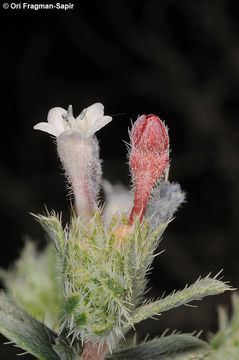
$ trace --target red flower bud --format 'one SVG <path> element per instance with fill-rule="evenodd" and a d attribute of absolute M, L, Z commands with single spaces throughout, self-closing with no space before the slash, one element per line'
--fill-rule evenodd
<path fill-rule="evenodd" d="M 135 193 L 134 204 L 130 216 L 129 222 L 132 223 L 136 217 L 140 215 L 140 221 L 142 221 L 149 196 L 153 187 L 166 170 L 168 165 L 169 155 L 169 141 L 167 128 L 157 115 L 150 114 L 148 115 L 143 115 L 139 117 L 133 126 L 131 133 L 131 139 L 132 147 L 130 157 L 130 165 L 132 170 L 135 187 Z"/>

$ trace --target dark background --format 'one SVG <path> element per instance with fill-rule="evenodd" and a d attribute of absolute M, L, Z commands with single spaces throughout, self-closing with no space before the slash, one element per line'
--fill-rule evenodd
<path fill-rule="evenodd" d="M 66 219 L 69 214 L 69 202 L 66 197 L 65 182 L 56 156 L 55 145 L 47 134 L 33 131 L 33 125 L 46 119 L 48 110 L 55 106 L 66 107 L 72 104 L 76 116 L 84 108 L 99 100 L 105 105 L 105 114 L 113 116 L 114 120 L 98 133 L 105 177 L 114 183 L 118 181 L 129 184 L 126 146 L 121 140 L 128 140 L 128 126 L 142 113 L 155 113 L 165 120 L 170 130 L 171 154 L 170 180 L 179 182 L 187 194 L 187 200 L 166 232 L 160 250 L 167 249 L 162 255 L 156 259 L 150 280 L 151 291 L 148 296 L 157 297 L 192 282 L 200 275 L 216 274 L 222 267 L 225 280 L 229 280 L 233 286 L 239 287 L 238 235 L 239 195 L 239 130 L 238 120 L 239 110 L 239 29 L 237 1 L 223 0 L 214 1 L 166 0 L 125 1 L 121 0 L 105 1 L 75 1 L 74 10 L 63 11 L 41 10 L 1 10 L 1 101 L 0 182 L 1 242 L 0 265 L 5 268 L 15 260 L 23 244 L 23 237 L 27 234 L 40 244 L 44 244 L 45 236 L 39 225 L 29 213 L 43 213 L 45 204 L 48 208 L 64 212 Z M 158 322 L 146 321 L 137 327 L 141 337 L 150 332 L 152 336 L 162 333 L 166 328 L 190 331 L 203 329 L 205 338 L 208 330 L 215 331 L 217 322 L 216 309 L 219 303 L 229 306 L 231 296 L 227 294 L 205 299 L 197 309 L 183 308 L 163 314 Z M 2 348 L 1 359 L 16 358 L 15 350 L 6 345 Z"/>

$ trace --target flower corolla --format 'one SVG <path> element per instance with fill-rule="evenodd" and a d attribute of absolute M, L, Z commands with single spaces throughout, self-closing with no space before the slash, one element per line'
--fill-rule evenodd
<path fill-rule="evenodd" d="M 104 116 L 104 108 L 103 104 L 99 103 L 95 103 L 82 111 L 76 118 L 73 116 L 72 107 L 70 104 L 67 111 L 60 107 L 55 107 L 51 109 L 48 113 L 47 122 L 41 122 L 34 126 L 34 129 L 43 131 L 48 133 L 56 137 L 60 136 L 63 132 L 67 132 L 69 134 L 76 130 L 84 137 L 88 137 L 92 136 L 99 130 L 107 124 L 112 120 L 112 116 Z"/>

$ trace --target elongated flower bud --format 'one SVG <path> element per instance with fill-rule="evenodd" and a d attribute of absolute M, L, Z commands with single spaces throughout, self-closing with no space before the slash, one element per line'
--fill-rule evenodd
<path fill-rule="evenodd" d="M 137 216 L 142 220 L 150 193 L 153 187 L 166 170 L 168 165 L 169 155 L 169 141 L 167 128 L 161 120 L 156 115 L 151 114 L 147 115 L 143 115 L 139 117 L 133 126 L 131 133 L 131 139 L 132 147 L 130 155 L 130 164 L 132 171 L 135 188 L 134 204 L 130 216 L 129 222 L 132 223 Z"/>

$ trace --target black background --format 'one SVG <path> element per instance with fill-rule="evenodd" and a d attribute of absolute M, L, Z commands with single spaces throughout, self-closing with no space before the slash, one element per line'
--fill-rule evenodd
<path fill-rule="evenodd" d="M 45 241 L 45 234 L 29 213 L 43 213 L 45 204 L 48 208 L 63 212 L 66 220 L 69 213 L 69 202 L 66 196 L 65 183 L 55 151 L 55 145 L 47 134 L 33 131 L 33 125 L 46 119 L 47 111 L 54 106 L 66 107 L 71 103 L 76 116 L 84 108 L 100 100 L 105 106 L 105 113 L 113 116 L 114 120 L 98 133 L 105 177 L 114 183 L 118 181 L 130 185 L 126 147 L 122 140 L 128 141 L 128 126 L 142 113 L 155 113 L 165 120 L 169 128 L 171 148 L 170 180 L 179 182 L 187 194 L 187 200 L 166 232 L 159 248 L 167 250 L 155 260 L 150 280 L 151 291 L 148 296 L 157 297 L 192 282 L 200 275 L 216 274 L 222 267 L 225 280 L 230 280 L 233 286 L 239 286 L 238 236 L 239 194 L 239 158 L 238 154 L 239 142 L 239 30 L 237 1 L 223 0 L 214 1 L 166 0 L 128 1 L 124 0 L 104 1 L 75 1 L 74 10 L 1 10 L 1 85 L 0 198 L 1 240 L 0 265 L 5 268 L 15 260 L 22 246 L 24 236 L 29 235 L 42 246 Z M 230 293 L 216 297 L 205 299 L 197 309 L 183 308 L 163 314 L 158 322 L 146 321 L 137 327 L 141 337 L 150 332 L 152 336 L 162 333 L 166 328 L 188 331 L 203 329 L 205 338 L 208 330 L 216 330 L 216 312 L 217 304 L 230 304 Z M 1 359 L 15 358 L 15 351 L 8 345 L 2 348 Z"/>

